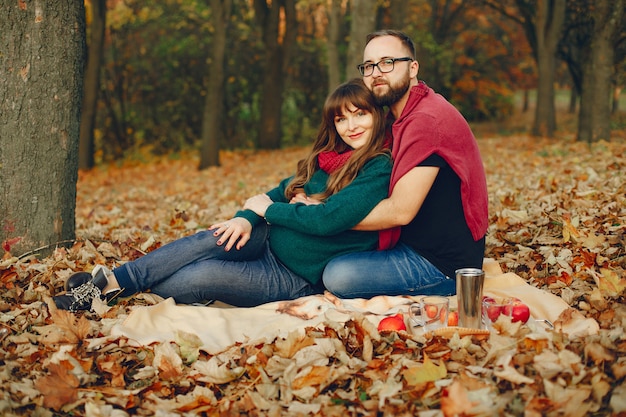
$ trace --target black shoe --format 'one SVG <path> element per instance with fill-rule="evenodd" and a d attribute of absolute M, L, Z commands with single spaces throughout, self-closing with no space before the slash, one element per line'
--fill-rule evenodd
<path fill-rule="evenodd" d="M 67 292 L 71 292 L 73 289 L 78 287 L 90 281 L 94 277 L 90 273 L 86 272 L 78 272 L 71 275 L 67 280 L 64 287 Z"/>
<path fill-rule="evenodd" d="M 90 274 L 86 272 L 81 272 L 75 273 L 69 277 L 65 284 L 65 289 L 68 293 L 73 289 L 91 280 L 92 276 L 104 272 L 107 277 L 113 272 L 102 265 L 97 265 Z M 108 303 L 118 298 L 124 298 L 132 296 L 137 292 L 124 289 L 119 289 L 117 290 L 112 290 L 101 297 Z"/>
<path fill-rule="evenodd" d="M 53 297 L 57 308 L 70 311 L 89 310 L 91 309 L 92 302 L 95 297 L 102 297 L 102 291 L 108 283 L 108 280 L 104 270 L 101 267 L 94 270 L 94 276 L 85 272 L 79 272 L 71 276 L 66 283 L 66 288 L 69 292 L 63 295 Z"/>

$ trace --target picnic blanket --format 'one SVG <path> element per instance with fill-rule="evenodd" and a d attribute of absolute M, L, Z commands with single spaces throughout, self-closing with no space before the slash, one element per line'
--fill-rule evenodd
<path fill-rule="evenodd" d="M 202 343 L 202 349 L 210 354 L 217 354 L 237 343 L 272 341 L 277 337 L 286 337 L 291 332 L 317 326 L 327 320 L 342 323 L 361 313 L 376 326 L 383 317 L 400 312 L 408 313 L 408 307 L 420 297 L 398 296 L 380 296 L 369 299 L 340 299 L 328 293 L 303 297 L 295 300 L 274 302 L 250 308 L 238 308 L 218 303 L 205 307 L 185 305 L 178 305 L 170 298 L 151 306 L 142 306 L 134 308 L 126 319 L 112 327 L 111 334 L 115 336 L 124 336 L 137 345 L 148 345 L 158 342 L 176 341 L 181 332 L 196 334 Z M 556 325 L 557 331 L 562 331 L 572 337 L 578 337 L 596 333 L 600 330 L 596 321 L 585 317 L 558 296 L 529 285 L 524 279 L 513 273 L 503 273 L 498 263 L 486 258 L 483 268 L 486 272 L 483 294 L 498 297 L 517 297 L 529 305 L 532 319 L 547 320 Z M 456 306 L 456 296 L 449 299 L 452 307 Z"/>

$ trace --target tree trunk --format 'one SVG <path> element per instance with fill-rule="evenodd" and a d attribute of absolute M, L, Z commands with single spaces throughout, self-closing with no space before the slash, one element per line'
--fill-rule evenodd
<path fill-rule="evenodd" d="M 529 91 L 526 87 L 523 92 L 523 98 L 522 113 L 526 113 L 528 111 L 529 107 Z"/>
<path fill-rule="evenodd" d="M 212 23 L 214 28 L 210 66 L 206 76 L 207 82 L 207 93 L 205 101 L 202 123 L 202 133 L 199 170 L 214 166 L 219 166 L 219 144 L 223 136 L 223 127 L 220 122 L 223 120 L 224 108 L 223 104 L 225 72 L 224 65 L 228 22 L 231 14 L 231 0 L 211 0 Z"/>
<path fill-rule="evenodd" d="M 573 85 L 570 91 L 570 99 L 569 108 L 568 112 L 571 114 L 575 114 L 577 106 L 578 97 L 577 88 Z"/>
<path fill-rule="evenodd" d="M 1 221 L 0 236 L 4 249 L 16 255 L 44 247 L 42 255 L 50 254 L 54 244 L 73 240 L 75 236 L 75 215 L 79 133 L 85 53 L 85 13 L 83 0 L 32 2 L 0 0 L 0 26 L 2 30 L 0 41 L 3 58 L 0 62 L 0 217 Z"/>
<path fill-rule="evenodd" d="M 619 106 L 620 96 L 622 90 L 622 86 L 614 86 L 613 91 L 612 103 L 611 112 L 612 114 L 616 114 L 619 110 Z"/>
<path fill-rule="evenodd" d="M 582 141 L 591 142 L 602 140 L 610 140 L 611 91 L 614 60 L 614 45 L 616 36 L 618 36 L 624 14 L 624 0 L 597 0 L 592 12 L 594 24 L 589 52 L 589 58 L 584 66 L 583 85 L 579 118 L 578 140 Z"/>
<path fill-rule="evenodd" d="M 90 32 L 90 41 L 88 47 L 88 58 L 85 75 L 80 130 L 79 155 L 79 169 L 91 169 L 94 165 L 94 129 L 98 96 L 100 84 L 100 72 L 103 50 L 106 21 L 106 0 L 92 0 L 91 5 L 92 15 Z"/>
<path fill-rule="evenodd" d="M 616 20 L 610 18 L 610 13 L 623 13 L 624 0 L 597 0 L 594 14 L 596 22 L 606 22 L 602 24 L 595 27 L 591 44 L 591 71 L 584 75 L 591 79 L 592 88 L 588 97 L 591 101 L 590 125 L 590 134 L 585 140 L 593 142 L 603 139 L 610 140 L 610 120 L 611 80 L 613 69 L 614 50 L 612 39 L 617 27 L 610 22 Z M 611 7 L 611 3 L 620 10 L 609 10 Z M 621 22 L 621 17 L 616 21 Z"/>
<path fill-rule="evenodd" d="M 556 52 L 565 15 L 565 0 L 537 0 L 536 20 L 537 56 L 538 80 L 537 102 L 532 135 L 539 136 L 553 137 L 556 126 L 556 116 L 554 98 L 554 90 L 556 59 Z"/>
<path fill-rule="evenodd" d="M 343 77 L 341 75 L 341 63 L 338 46 L 341 40 L 341 25 L 342 21 L 341 4 L 341 0 L 330 0 L 330 9 L 328 13 L 327 40 L 328 79 L 328 91 L 329 93 L 335 89 L 342 81 Z"/>
<path fill-rule="evenodd" d="M 258 143 L 258 147 L 262 149 L 276 149 L 280 148 L 282 131 L 281 126 L 283 95 L 285 87 L 286 69 L 290 55 L 290 50 L 296 36 L 296 21 L 295 0 L 255 0 L 255 14 L 262 27 L 265 50 L 265 65 L 260 105 L 261 109 Z"/>
<path fill-rule="evenodd" d="M 405 29 L 406 23 L 410 14 L 406 12 L 409 10 L 409 0 L 395 0 L 392 2 L 390 2 L 390 6 L 391 28 L 403 30 Z"/>
<path fill-rule="evenodd" d="M 377 0 L 351 0 L 351 9 L 350 11 L 352 16 L 350 34 L 346 66 L 346 79 L 350 79 L 361 76 L 356 68 L 363 60 L 363 50 L 365 46 L 366 38 L 369 33 L 375 30 L 375 23 L 377 4 Z"/>
<path fill-rule="evenodd" d="M 588 55 L 582 63 L 582 70 L 583 76 L 582 76 L 580 108 L 578 115 L 578 124 L 577 141 L 589 141 L 591 130 L 591 113 L 593 82 L 593 76 L 587 76 L 587 73 L 591 73 L 591 55 L 590 50 L 585 51 Z"/>

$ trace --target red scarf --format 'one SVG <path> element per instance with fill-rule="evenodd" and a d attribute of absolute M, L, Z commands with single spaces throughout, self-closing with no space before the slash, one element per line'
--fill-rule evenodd
<path fill-rule="evenodd" d="M 322 152 L 318 154 L 318 161 L 320 168 L 328 174 L 331 174 L 335 171 L 343 166 L 348 160 L 352 154 L 354 150 L 349 150 L 340 154 L 335 151 L 330 151 Z"/>

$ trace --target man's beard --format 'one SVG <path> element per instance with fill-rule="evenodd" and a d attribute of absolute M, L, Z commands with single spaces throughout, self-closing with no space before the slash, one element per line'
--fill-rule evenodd
<path fill-rule="evenodd" d="M 379 94 L 374 93 L 374 98 L 377 105 L 382 106 L 390 106 L 392 105 L 402 98 L 409 89 L 410 85 L 410 78 L 407 76 L 402 78 L 399 82 L 394 85 L 390 84 L 387 84 L 389 88 L 385 93 Z"/>

